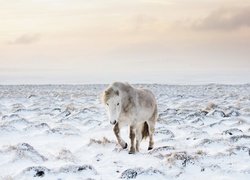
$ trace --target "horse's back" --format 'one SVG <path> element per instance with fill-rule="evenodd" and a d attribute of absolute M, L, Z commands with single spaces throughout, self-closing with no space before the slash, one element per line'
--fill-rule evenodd
<path fill-rule="evenodd" d="M 137 94 L 138 108 L 140 112 L 139 114 L 147 119 L 151 118 L 151 116 L 157 112 L 157 105 L 155 97 L 151 90 L 144 88 L 140 89 L 137 89 Z"/>
<path fill-rule="evenodd" d="M 138 98 L 140 99 L 137 99 L 141 102 L 144 102 L 149 104 L 151 103 L 156 104 L 156 100 L 154 95 L 152 91 L 146 88 L 140 88 L 142 89 L 137 89 L 138 94 Z"/>

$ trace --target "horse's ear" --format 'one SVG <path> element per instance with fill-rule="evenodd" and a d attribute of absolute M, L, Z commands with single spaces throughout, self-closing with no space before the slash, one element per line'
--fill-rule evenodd
<path fill-rule="evenodd" d="M 119 90 L 115 91 L 115 93 L 118 97 L 119 95 L 119 91 L 117 91 Z"/>

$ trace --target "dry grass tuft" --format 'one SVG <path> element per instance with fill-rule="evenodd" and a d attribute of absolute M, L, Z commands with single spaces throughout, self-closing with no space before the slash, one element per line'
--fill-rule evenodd
<path fill-rule="evenodd" d="M 88 146 L 92 145 L 93 144 L 97 144 L 105 146 L 108 144 L 111 144 L 115 143 L 111 141 L 105 137 L 104 136 L 102 140 L 98 140 L 91 138 L 89 141 Z"/>
<path fill-rule="evenodd" d="M 173 152 L 175 153 L 166 154 L 165 157 L 167 160 L 167 162 L 171 165 L 175 165 L 176 161 L 179 160 L 184 160 L 187 155 L 186 152 Z"/>
<path fill-rule="evenodd" d="M 234 149 L 235 148 L 231 148 L 228 150 L 229 156 L 231 156 L 235 154 Z"/>
<path fill-rule="evenodd" d="M 7 145 L 2 147 L 4 148 L 1 150 L 0 151 L 1 152 L 9 152 L 14 151 L 18 148 L 16 146 L 12 145 Z"/>
<path fill-rule="evenodd" d="M 241 125 L 239 124 L 246 124 L 247 122 L 247 121 L 243 119 L 239 119 L 237 123 L 237 124 Z"/>
<path fill-rule="evenodd" d="M 250 113 L 250 108 L 245 108 L 241 110 L 245 112 L 247 113 Z"/>
<path fill-rule="evenodd" d="M 207 153 L 205 151 L 201 150 L 197 150 L 195 153 L 198 155 L 206 155 Z"/>
<path fill-rule="evenodd" d="M 76 111 L 77 109 L 74 105 L 70 104 L 69 105 L 65 107 L 65 111 L 71 111 L 69 112 L 73 111 Z"/>
<path fill-rule="evenodd" d="M 58 154 L 59 155 L 55 158 L 59 160 L 71 161 L 75 161 L 76 158 L 70 150 L 66 149 L 62 149 Z"/>
<path fill-rule="evenodd" d="M 178 172 L 180 173 L 176 174 L 176 178 L 180 177 L 183 173 L 184 172 Z"/>
<path fill-rule="evenodd" d="M 5 177 L 0 176 L 0 179 L 3 180 L 13 180 L 14 178 L 10 176 L 3 176 Z"/>
<path fill-rule="evenodd" d="M 207 107 L 205 107 L 201 110 L 209 112 L 210 111 L 218 106 L 219 105 L 217 105 L 214 103 L 210 103 L 205 106 Z"/>

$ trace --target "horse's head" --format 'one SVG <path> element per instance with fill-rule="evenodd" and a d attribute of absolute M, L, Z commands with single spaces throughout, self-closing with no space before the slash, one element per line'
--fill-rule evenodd
<path fill-rule="evenodd" d="M 111 88 L 104 92 L 103 99 L 103 103 L 104 103 L 108 113 L 108 118 L 109 116 L 110 123 L 114 125 L 118 120 L 121 110 L 121 97 L 119 96 L 119 92 L 118 90 L 116 91 Z"/>

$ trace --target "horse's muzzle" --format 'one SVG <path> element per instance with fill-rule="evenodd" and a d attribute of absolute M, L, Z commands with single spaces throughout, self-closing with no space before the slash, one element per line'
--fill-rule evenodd
<path fill-rule="evenodd" d="M 114 122 L 109 122 L 113 125 L 115 125 L 117 121 L 115 120 Z"/>

